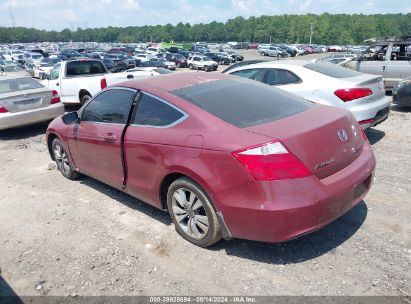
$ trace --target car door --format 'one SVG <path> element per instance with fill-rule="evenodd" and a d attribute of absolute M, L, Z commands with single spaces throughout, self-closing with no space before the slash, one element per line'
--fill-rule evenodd
<path fill-rule="evenodd" d="M 60 89 L 60 72 L 61 64 L 59 63 L 57 64 L 56 64 L 50 73 L 50 75 L 48 81 L 48 87 L 50 90 L 54 90 L 58 91 L 61 96 L 62 100 L 63 103 L 64 101 L 64 97 Z"/>
<path fill-rule="evenodd" d="M 80 122 L 67 134 L 69 147 L 75 167 L 81 172 L 119 189 L 122 187 L 123 181 L 122 150 L 122 136 L 128 117 L 131 106 L 136 94 L 135 90 L 124 88 L 114 88 L 103 91 L 94 98 L 80 111 Z"/>
<path fill-rule="evenodd" d="M 388 50 L 390 45 L 380 45 L 375 47 L 375 52 L 367 53 L 361 56 L 357 61 L 353 61 L 353 64 L 357 64 L 355 68 L 360 72 L 369 74 L 380 75 L 385 79 L 385 73 L 388 61 L 389 61 L 389 54 Z"/>
<path fill-rule="evenodd" d="M 124 140 L 125 154 L 125 162 L 127 166 L 127 193 L 128 193 L 148 203 L 155 204 L 158 200 L 158 194 L 159 180 L 165 175 L 166 165 L 165 160 L 170 156 L 171 150 L 177 148 L 166 144 L 175 136 L 178 136 L 178 131 L 174 131 L 178 124 L 189 116 L 178 108 L 164 100 L 148 93 L 142 93 L 139 98 L 131 121 L 126 131 Z"/>
<path fill-rule="evenodd" d="M 407 49 L 411 51 L 411 43 L 403 43 L 399 44 L 394 44 L 390 52 L 391 55 L 389 56 L 390 60 L 387 63 L 385 74 L 385 86 L 389 89 L 393 88 L 399 81 L 407 77 L 411 76 L 411 57 L 409 53 L 407 53 Z"/>

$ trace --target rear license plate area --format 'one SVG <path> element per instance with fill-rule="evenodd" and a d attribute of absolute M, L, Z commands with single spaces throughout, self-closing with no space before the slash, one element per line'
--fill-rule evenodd
<path fill-rule="evenodd" d="M 14 102 L 15 106 L 19 109 L 33 108 L 32 107 L 42 104 L 41 103 L 41 98 L 35 98 L 31 99 L 28 99 Z"/>

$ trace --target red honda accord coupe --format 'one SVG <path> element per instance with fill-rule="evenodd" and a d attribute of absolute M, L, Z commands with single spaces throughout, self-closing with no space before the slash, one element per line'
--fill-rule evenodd
<path fill-rule="evenodd" d="M 166 75 L 139 81 L 129 81 L 103 90 L 79 110 L 55 119 L 47 129 L 47 142 L 50 154 L 61 172 L 69 180 L 83 174 L 99 180 L 163 210 L 168 210 L 179 234 L 187 240 L 199 246 L 208 246 L 222 239 L 238 238 L 271 242 L 283 242 L 319 229 L 342 215 L 362 200 L 370 188 L 375 164 L 373 152 L 361 129 L 349 111 L 312 103 L 278 89 L 250 80 L 222 74 L 183 73 Z"/>

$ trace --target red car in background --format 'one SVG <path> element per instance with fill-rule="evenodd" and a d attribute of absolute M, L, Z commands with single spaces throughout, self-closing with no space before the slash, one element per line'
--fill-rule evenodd
<path fill-rule="evenodd" d="M 165 75 L 140 81 L 130 81 L 103 90 L 79 110 L 55 119 L 47 129 L 47 142 L 51 156 L 64 176 L 72 180 L 82 174 L 95 178 L 169 213 L 179 234 L 187 240 L 199 246 L 208 246 L 222 239 L 238 238 L 271 242 L 286 241 L 318 229 L 338 218 L 362 200 L 370 188 L 375 164 L 373 152 L 361 129 L 349 111 L 312 103 L 283 91 L 251 80 L 222 74 L 184 73 Z"/>
<path fill-rule="evenodd" d="M 248 49 L 258 49 L 258 43 L 250 43 L 248 47 Z"/>

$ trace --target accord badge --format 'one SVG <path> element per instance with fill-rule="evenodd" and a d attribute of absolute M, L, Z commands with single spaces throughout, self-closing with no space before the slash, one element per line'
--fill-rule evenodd
<path fill-rule="evenodd" d="M 315 168 L 317 169 L 317 170 L 329 165 L 335 162 L 335 159 L 332 158 L 332 159 L 326 161 L 321 163 L 317 164 Z"/>
<path fill-rule="evenodd" d="M 348 138 L 348 136 L 345 130 L 344 129 L 340 129 L 337 133 L 338 136 L 341 142 L 345 142 Z"/>

